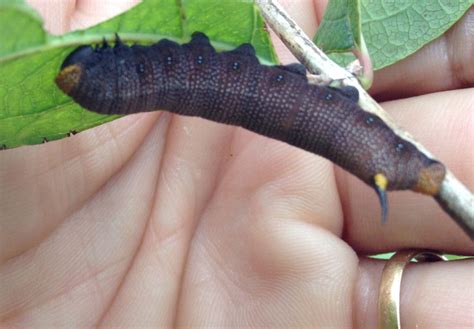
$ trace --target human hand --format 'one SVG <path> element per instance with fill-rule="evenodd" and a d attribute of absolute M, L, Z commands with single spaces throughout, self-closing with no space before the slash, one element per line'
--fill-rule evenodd
<path fill-rule="evenodd" d="M 473 254 L 473 244 L 430 198 L 410 192 L 389 193 L 390 214 L 387 225 L 381 226 L 379 205 L 374 191 L 320 157 L 240 129 L 193 118 L 186 118 L 163 113 L 146 113 L 126 117 L 69 138 L 39 146 L 19 148 L 0 152 L 0 316 L 2 326 L 53 326 L 82 327 L 90 326 L 159 327 L 177 326 L 262 327 L 375 327 L 378 287 L 384 262 L 367 259 L 362 255 L 410 247 L 439 249 L 454 253 Z M 473 142 L 474 89 L 458 89 L 474 85 L 474 73 L 470 64 L 474 49 L 466 47 L 453 52 L 445 52 L 466 37 L 462 22 L 443 38 L 406 60 L 376 74 L 373 92 L 386 98 L 424 94 L 423 96 L 383 103 L 384 107 L 473 190 L 474 185 L 473 160 L 466 151 Z M 414 265 L 406 271 L 402 287 L 402 325 L 408 327 L 472 327 L 474 323 L 471 313 L 474 296 L 472 261 Z M 107 18 L 131 5 L 130 1 L 38 1 L 31 1 L 45 15 L 49 27 L 58 31 L 86 26 Z M 309 0 L 285 1 L 290 12 L 309 34 L 313 34 L 323 8 Z M 474 12 L 463 19 L 472 23 Z M 423 84 L 410 85 L 421 76 Z"/>

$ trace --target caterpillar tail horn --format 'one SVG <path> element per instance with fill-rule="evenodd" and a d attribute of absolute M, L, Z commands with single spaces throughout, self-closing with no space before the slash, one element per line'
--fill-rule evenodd
<path fill-rule="evenodd" d="M 374 176 L 374 179 L 375 189 L 380 201 L 382 213 L 382 217 L 381 220 L 382 224 L 385 224 L 387 220 L 388 209 L 388 205 L 387 196 L 386 190 L 388 182 L 387 178 L 382 174 L 379 173 Z"/>

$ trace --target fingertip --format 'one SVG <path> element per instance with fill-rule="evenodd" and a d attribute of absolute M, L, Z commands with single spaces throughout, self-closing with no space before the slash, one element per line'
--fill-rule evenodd
<path fill-rule="evenodd" d="M 70 20 L 69 30 L 83 29 L 116 16 L 126 11 L 139 3 L 141 0 L 126 0 L 108 1 L 86 0 L 76 0 L 75 7 Z"/>
<path fill-rule="evenodd" d="M 41 0 L 26 0 L 33 8 L 37 10 L 42 17 L 44 21 L 44 28 L 52 34 L 63 34 L 69 30 L 70 22 L 71 17 L 75 9 L 76 0 L 51 0 L 47 1 Z"/>

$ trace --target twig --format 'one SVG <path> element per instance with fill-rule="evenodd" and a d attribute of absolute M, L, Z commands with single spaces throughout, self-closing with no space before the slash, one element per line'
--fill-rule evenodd
<path fill-rule="evenodd" d="M 377 114 L 396 134 L 412 143 L 423 153 L 432 158 L 431 154 L 407 132 L 400 128 L 389 116 L 370 96 L 360 85 L 354 76 L 331 60 L 319 49 L 313 43 L 289 16 L 283 8 L 275 0 L 255 0 L 268 25 L 277 33 L 280 38 L 300 62 L 306 66 L 309 71 L 315 74 L 321 73 L 333 80 L 342 80 L 345 85 L 349 85 L 358 89 L 360 97 L 359 105 L 366 111 Z M 441 206 L 458 224 L 469 236 L 474 241 L 474 195 L 448 170 L 439 193 L 435 198 Z"/>

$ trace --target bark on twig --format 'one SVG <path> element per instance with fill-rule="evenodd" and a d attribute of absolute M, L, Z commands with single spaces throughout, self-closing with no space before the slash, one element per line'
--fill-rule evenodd
<path fill-rule="evenodd" d="M 358 89 L 360 97 L 359 105 L 366 111 L 374 113 L 380 117 L 396 134 L 412 143 L 423 153 L 432 158 L 431 154 L 407 132 L 400 128 L 389 116 L 370 96 L 360 85 L 355 77 L 332 61 L 319 49 L 313 43 L 275 0 L 255 0 L 268 25 L 273 29 L 298 60 L 307 67 L 309 71 L 315 74 L 321 73 L 333 80 L 343 80 L 344 84 L 352 86 Z M 439 193 L 435 198 L 441 206 L 469 236 L 474 241 L 474 195 L 448 170 Z"/>

